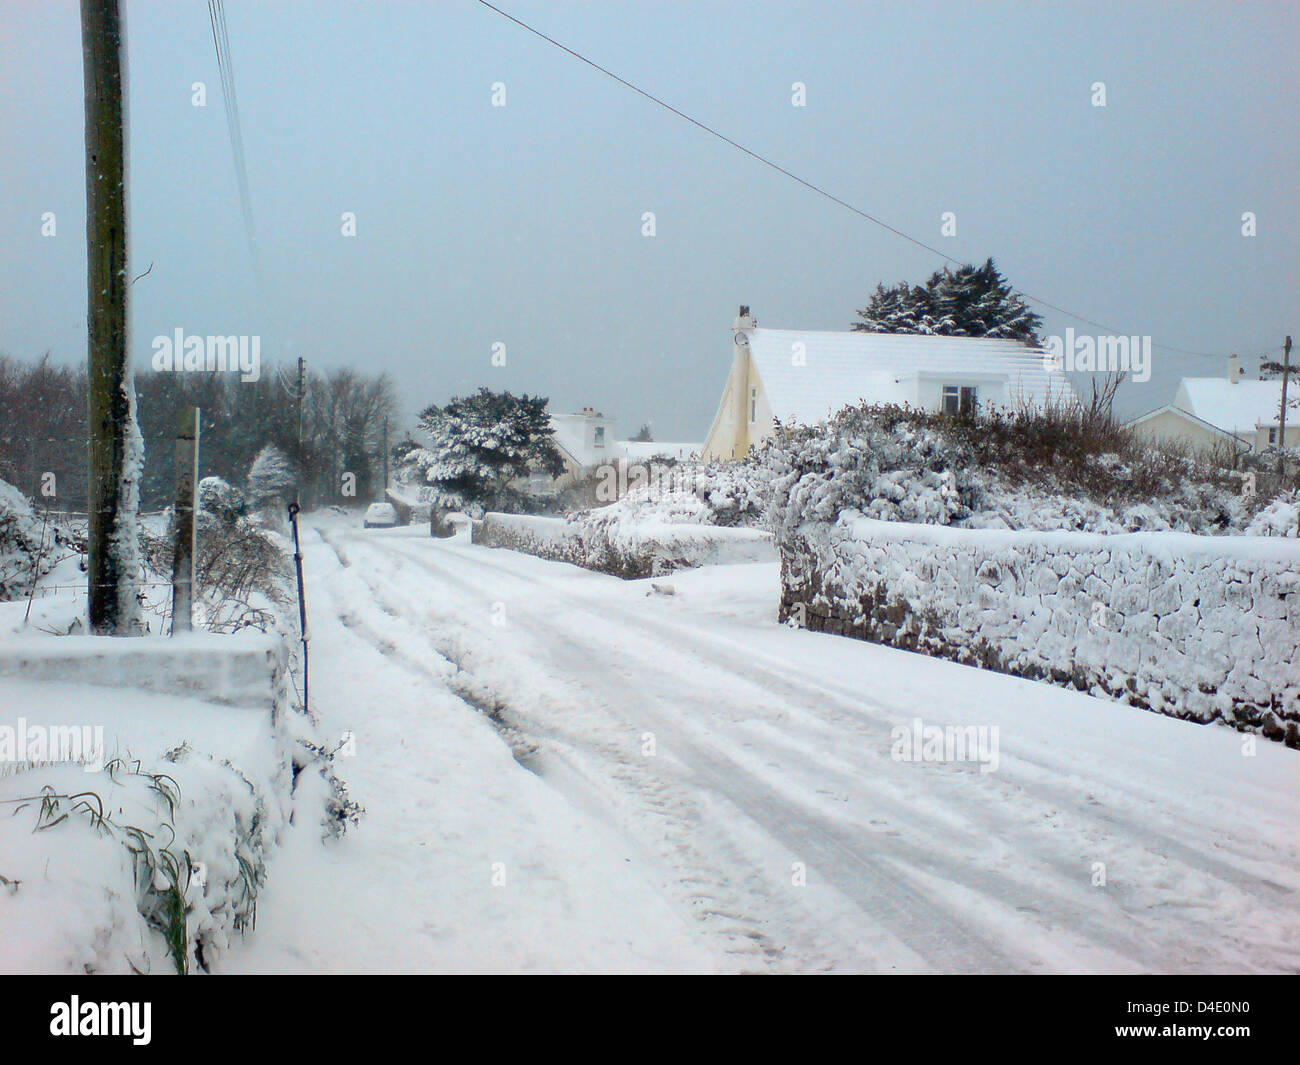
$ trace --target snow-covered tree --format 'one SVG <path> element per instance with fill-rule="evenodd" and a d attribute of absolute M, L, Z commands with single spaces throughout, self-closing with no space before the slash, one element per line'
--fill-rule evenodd
<path fill-rule="evenodd" d="M 513 510 L 521 500 L 509 483 L 536 468 L 556 477 L 563 471 L 563 459 L 556 447 L 545 397 L 514 396 L 508 391 L 497 393 L 484 387 L 472 396 L 452 399 L 444 408 L 433 404 L 421 413 L 418 425 L 429 438 L 429 445 L 407 451 L 401 462 L 404 479 L 428 486 L 438 505 L 459 509 L 476 506 Z"/>
<path fill-rule="evenodd" d="M 260 519 L 274 529 L 283 531 L 287 524 L 285 509 L 287 501 L 294 496 L 299 478 L 298 470 L 290 457 L 275 444 L 267 444 L 258 453 L 248 474 L 248 507 L 259 514 Z"/>
<path fill-rule="evenodd" d="M 965 265 L 953 270 L 946 267 L 934 273 L 924 285 L 912 285 L 905 281 L 889 288 L 878 284 L 866 307 L 857 311 L 860 320 L 850 326 L 855 331 L 991 338 L 1017 340 L 1032 344 L 1038 343 L 1042 320 L 1010 285 L 990 258 L 981 266 Z"/>
<path fill-rule="evenodd" d="M 35 515 L 23 494 L 0 479 L 0 602 L 12 600 L 26 594 L 30 585 L 44 570 L 40 565 L 44 553 L 41 520 Z"/>
<path fill-rule="evenodd" d="M 261 449 L 255 458 L 248 475 L 249 499 L 252 506 L 259 507 L 275 499 L 284 500 L 292 493 L 298 479 L 297 471 L 290 457 L 274 444 L 268 444 Z"/>

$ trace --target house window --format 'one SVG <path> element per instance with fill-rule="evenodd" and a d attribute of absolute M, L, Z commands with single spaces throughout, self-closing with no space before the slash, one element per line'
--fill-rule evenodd
<path fill-rule="evenodd" d="M 593 432 L 593 447 L 603 447 L 605 444 L 605 426 L 595 426 Z"/>
<path fill-rule="evenodd" d="M 750 422 L 752 423 L 756 422 L 756 405 L 757 389 L 752 387 L 751 392 L 751 407 Z"/>
<path fill-rule="evenodd" d="M 1277 430 L 1274 428 L 1269 428 L 1268 433 L 1268 441 L 1269 445 L 1274 445 L 1277 441 Z"/>
<path fill-rule="evenodd" d="M 944 385 L 942 391 L 942 410 L 944 414 L 970 416 L 974 414 L 977 406 L 977 390 L 975 386 Z"/>

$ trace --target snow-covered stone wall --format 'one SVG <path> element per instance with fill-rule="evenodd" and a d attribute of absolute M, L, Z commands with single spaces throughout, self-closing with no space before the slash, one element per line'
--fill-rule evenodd
<path fill-rule="evenodd" d="M 873 520 L 847 513 L 834 523 L 805 524 L 781 544 L 781 620 L 1027 677 L 1048 680 L 1180 718 L 1203 722 L 1218 721 L 1300 747 L 1300 543 L 1265 537 L 1210 537 L 1168 532 L 1120 534 L 978 530 Z"/>
<path fill-rule="evenodd" d="M 607 523 L 572 521 L 555 518 L 490 513 L 473 525 L 472 543 L 507 548 L 549 559 L 567 562 L 627 579 L 635 579 L 708 564 L 772 561 L 775 557 L 770 535 L 762 530 L 693 524 L 667 524 L 651 521 Z"/>

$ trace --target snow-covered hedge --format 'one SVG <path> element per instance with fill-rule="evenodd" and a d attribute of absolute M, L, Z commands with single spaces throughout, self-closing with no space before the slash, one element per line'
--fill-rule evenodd
<path fill-rule="evenodd" d="M 1256 537 L 1209 537 L 1178 533 L 1104 534 L 967 529 L 874 520 L 849 512 L 834 521 L 805 524 L 781 542 L 781 620 L 1037 679 L 1045 679 L 1184 719 L 1222 722 L 1300 747 L 1300 546 L 1291 540 Z"/>
<path fill-rule="evenodd" d="M 1041 414 L 1001 414 L 971 421 L 951 419 L 933 412 L 865 405 L 845 408 L 821 425 L 788 427 L 771 438 L 751 461 L 769 471 L 771 490 L 770 526 L 779 539 L 806 522 L 831 521 L 847 509 L 883 520 L 973 527 L 1111 532 L 1174 530 L 1210 535 L 1242 533 L 1268 499 L 1243 493 L 1241 480 L 1230 471 L 1153 447 L 1105 420 L 1059 410 Z"/>
<path fill-rule="evenodd" d="M 49 570 L 52 560 L 51 540 L 58 533 L 54 530 L 45 530 L 45 550 L 42 550 L 42 519 L 35 515 L 23 494 L 6 482 L 0 480 L 0 602 L 12 600 L 26 595 L 34 580 Z"/>
<path fill-rule="evenodd" d="M 632 522 L 617 520 L 617 515 L 601 521 L 601 509 L 571 520 L 556 518 L 489 513 L 473 525 L 472 542 L 488 546 L 503 547 L 549 559 L 563 561 L 630 580 L 707 564 L 764 561 L 774 558 L 770 535 L 760 530 L 696 524 L 671 524 L 648 521 Z"/>

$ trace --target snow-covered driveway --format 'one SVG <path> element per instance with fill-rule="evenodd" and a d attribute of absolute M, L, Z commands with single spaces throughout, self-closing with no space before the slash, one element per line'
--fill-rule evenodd
<path fill-rule="evenodd" d="M 359 749 L 342 770 L 370 815 L 328 856 L 329 870 L 300 846 L 297 873 L 279 861 L 243 968 L 476 968 L 798 971 L 1087 972 L 1300 971 L 1297 753 L 1263 741 L 1245 757 L 1242 737 L 1226 729 L 1199 727 L 1058 689 L 841 638 L 792 630 L 774 623 L 775 565 L 712 567 L 652 582 L 628 582 L 513 553 L 429 538 L 421 528 L 365 532 L 325 520 L 308 535 L 307 560 L 315 668 L 313 699 L 329 729 L 356 731 Z M 996 770 L 972 762 L 894 761 L 890 730 L 925 723 L 997 727 Z M 352 890 L 363 929 L 313 929 Z M 508 886 L 490 885 L 484 822 L 505 833 L 495 844 Z"/>

